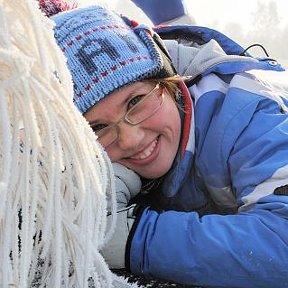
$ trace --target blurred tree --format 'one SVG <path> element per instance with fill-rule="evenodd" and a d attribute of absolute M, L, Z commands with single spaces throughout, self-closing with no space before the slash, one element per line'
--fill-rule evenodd
<path fill-rule="evenodd" d="M 225 34 L 232 39 L 238 42 L 240 45 L 245 46 L 246 40 L 245 34 L 242 27 L 241 23 L 237 22 L 228 22 L 224 27 L 223 33 Z M 236 39 L 237 36 L 237 41 Z"/>
<path fill-rule="evenodd" d="M 257 1 L 257 7 L 255 11 L 251 13 L 252 19 L 252 26 L 249 32 L 250 38 L 254 43 L 259 43 L 264 45 L 270 56 L 273 58 L 273 55 L 279 55 L 279 50 L 282 49 L 281 44 L 279 48 L 275 43 L 281 43 L 282 34 L 281 27 L 281 18 L 279 15 L 277 4 L 277 1 L 273 1 L 265 2 Z"/>
<path fill-rule="evenodd" d="M 251 13 L 253 22 L 252 20 L 253 25 L 252 29 L 256 32 L 256 31 L 261 34 L 266 34 L 266 32 L 271 32 L 275 31 L 275 28 L 280 26 L 281 21 L 281 17 L 279 15 L 276 1 L 270 1 L 267 3 L 259 1 L 257 3 L 257 8 L 255 12 Z"/>

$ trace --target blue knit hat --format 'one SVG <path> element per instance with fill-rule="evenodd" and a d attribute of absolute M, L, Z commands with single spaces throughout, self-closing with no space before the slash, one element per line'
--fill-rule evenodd
<path fill-rule="evenodd" d="M 110 93 L 123 86 L 142 79 L 155 78 L 160 78 L 175 75 L 175 70 L 172 65 L 168 53 L 162 44 L 158 35 L 152 30 L 147 27 L 130 20 L 100 6 L 91 6 L 89 7 L 79 8 L 65 12 L 60 13 L 52 17 L 56 25 L 54 29 L 56 41 L 64 53 L 67 58 L 67 63 L 71 73 L 74 84 L 74 94 L 73 101 L 82 114 L 84 113 L 97 102 Z"/>

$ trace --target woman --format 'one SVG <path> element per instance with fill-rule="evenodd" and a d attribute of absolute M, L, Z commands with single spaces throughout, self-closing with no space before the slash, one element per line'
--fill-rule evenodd
<path fill-rule="evenodd" d="M 207 28 L 195 27 L 166 27 L 159 31 L 163 38 L 168 38 L 164 44 L 153 30 L 98 6 L 92 6 L 55 15 L 55 39 L 65 55 L 74 83 L 74 103 L 90 124 L 112 161 L 124 165 L 137 173 L 142 179 L 142 192 L 134 198 L 126 194 L 125 201 L 120 203 L 116 230 L 110 242 L 102 252 L 111 268 L 126 268 L 139 275 L 155 277 L 184 284 L 220 287 L 288 287 L 288 234 L 287 229 L 288 207 L 287 187 L 288 181 L 288 130 L 287 103 L 284 88 L 262 80 L 255 74 L 255 70 L 266 70 L 263 75 L 282 77 L 283 69 L 277 62 L 266 58 L 259 60 L 248 55 L 243 48 L 220 33 Z M 136 180 L 131 176 L 127 182 Z M 287 85 L 286 76 L 283 83 Z"/>

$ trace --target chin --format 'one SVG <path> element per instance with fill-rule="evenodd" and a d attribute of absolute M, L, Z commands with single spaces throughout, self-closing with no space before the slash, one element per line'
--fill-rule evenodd
<path fill-rule="evenodd" d="M 147 179 L 155 179 L 161 177 L 166 174 L 169 170 L 171 166 L 169 166 L 169 167 L 155 170 L 151 169 L 147 169 L 147 171 L 146 171 L 142 169 L 138 169 L 140 170 L 135 172 L 139 174 L 139 175 Z"/>

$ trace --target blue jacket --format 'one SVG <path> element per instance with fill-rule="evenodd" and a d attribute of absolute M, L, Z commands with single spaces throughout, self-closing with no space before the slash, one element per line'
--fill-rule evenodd
<path fill-rule="evenodd" d="M 242 56 L 238 56 L 244 49 L 228 38 L 216 31 L 200 27 L 166 27 L 157 31 L 163 38 L 185 28 L 191 39 L 191 44 L 182 44 L 174 39 L 165 42 L 180 75 L 192 76 L 189 90 L 184 84 L 182 87 L 186 113 L 183 117 L 182 142 L 172 168 L 165 177 L 161 186 L 161 191 L 171 204 L 171 209 L 157 210 L 150 207 L 145 209 L 138 220 L 130 245 L 130 269 L 135 274 L 151 276 L 189 285 L 201 285 L 207 287 L 247 287 L 255 288 L 288 287 L 288 104 L 287 95 L 288 78 L 287 73 L 276 61 L 267 58 L 255 59 L 246 53 Z"/>

